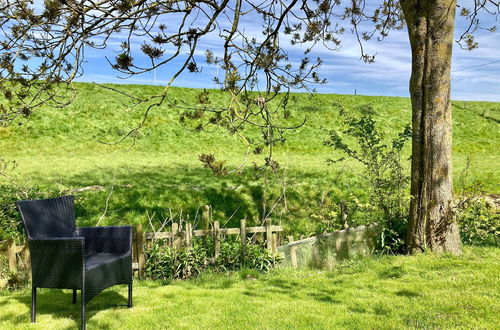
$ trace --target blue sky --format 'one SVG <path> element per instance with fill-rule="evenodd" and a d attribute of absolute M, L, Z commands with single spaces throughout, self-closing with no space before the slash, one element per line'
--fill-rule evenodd
<path fill-rule="evenodd" d="M 327 84 L 312 86 L 322 93 L 354 94 L 355 89 L 358 94 L 369 95 L 408 96 L 408 84 L 411 68 L 411 54 L 406 30 L 394 31 L 383 41 L 369 41 L 364 46 L 369 54 L 376 53 L 376 63 L 366 64 L 359 60 L 360 54 L 359 47 L 353 35 L 346 33 L 343 38 L 341 49 L 335 52 L 321 47 L 314 48 L 309 57 L 321 57 L 324 62 L 319 72 L 322 78 L 327 78 Z M 475 35 L 480 47 L 472 51 L 462 50 L 457 44 L 454 48 L 452 72 L 452 98 L 456 100 L 469 100 L 500 101 L 500 32 L 478 31 Z M 124 80 L 117 78 L 117 74 L 105 60 L 105 55 L 112 59 L 120 49 L 120 37 L 113 38 L 106 50 L 86 50 L 87 62 L 84 66 L 85 74 L 77 80 L 84 81 L 142 84 L 155 85 L 155 78 L 153 72 Z M 202 54 L 205 50 L 210 49 L 217 53 L 221 51 L 221 42 L 214 33 L 202 40 L 198 48 L 198 62 L 203 68 L 202 73 L 184 73 L 175 81 L 174 86 L 201 88 L 217 88 L 211 79 L 217 74 L 217 67 L 205 64 Z M 156 73 L 156 85 L 163 85 L 170 79 L 176 66 L 180 64 L 179 60 L 166 67 L 158 69 Z M 245 17 L 245 32 L 251 35 L 260 36 L 260 30 L 251 17 Z M 302 52 L 299 47 L 284 44 L 292 61 L 298 61 Z M 460 35 L 465 27 L 463 20 L 458 19 L 456 29 L 456 35 Z M 491 16 L 482 19 L 491 26 L 496 23 Z M 135 52 L 135 61 L 146 60 L 138 56 L 140 52 Z M 142 41 L 136 38 L 134 46 L 139 47 Z"/>

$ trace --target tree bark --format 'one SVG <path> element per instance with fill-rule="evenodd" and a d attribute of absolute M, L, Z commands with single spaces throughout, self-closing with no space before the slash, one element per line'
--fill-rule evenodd
<path fill-rule="evenodd" d="M 408 252 L 413 253 L 426 250 L 459 254 L 462 250 L 457 223 L 453 220 L 452 207 L 452 126 L 450 96 L 450 77 L 456 0 L 400 0 L 407 25 L 412 52 L 412 72 L 410 82 L 410 91 L 412 106 L 412 131 L 413 129 L 411 176 L 411 197 L 407 242 Z"/>

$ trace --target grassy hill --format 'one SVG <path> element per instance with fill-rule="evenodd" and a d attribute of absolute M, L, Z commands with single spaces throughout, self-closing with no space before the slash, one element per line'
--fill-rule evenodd
<path fill-rule="evenodd" d="M 373 107 L 377 122 L 389 136 L 396 134 L 411 120 L 410 102 L 408 98 L 341 95 L 320 95 L 294 94 L 290 101 L 291 123 L 296 123 L 307 117 L 306 126 L 287 134 L 287 143 L 276 147 L 276 158 L 284 170 L 279 177 L 257 178 L 252 171 L 252 162 L 262 162 L 263 156 L 249 156 L 241 173 L 217 178 L 199 162 L 198 155 L 202 153 L 214 153 L 217 158 L 228 160 L 228 167 L 237 167 L 244 159 L 245 148 L 238 137 L 218 128 L 199 133 L 179 122 L 180 111 L 168 105 L 154 110 L 146 125 L 138 134 L 135 146 L 130 150 L 130 141 L 115 145 L 102 144 L 97 141 L 116 141 L 138 123 L 142 117 L 142 111 L 124 111 L 121 102 L 123 97 L 103 88 L 89 84 L 78 83 L 78 96 L 71 105 L 64 109 L 43 108 L 35 112 L 28 123 L 0 128 L 0 157 L 17 161 L 19 165 L 14 174 L 20 183 L 39 186 L 53 194 L 67 193 L 73 189 L 94 185 L 104 186 L 105 190 L 80 192 L 77 214 L 82 225 L 94 225 L 105 211 L 100 224 L 133 223 L 148 223 L 147 214 L 157 221 L 168 216 L 169 209 L 194 219 L 199 205 L 210 204 L 213 208 L 213 218 L 228 226 L 234 225 L 245 216 L 250 224 L 260 222 L 264 195 L 267 212 L 282 193 L 286 181 L 286 198 L 281 199 L 272 213 L 273 222 L 282 222 L 290 232 L 307 234 L 316 231 L 319 219 L 327 219 L 331 211 L 338 210 L 338 201 L 355 196 L 362 200 L 365 194 L 362 178 L 351 171 L 355 164 L 326 165 L 326 160 L 334 156 L 332 150 L 322 144 L 327 135 L 327 130 L 339 127 L 338 110 L 332 105 L 341 100 L 348 109 L 361 113 L 369 105 Z M 500 103 L 453 101 L 454 121 L 453 167 L 455 178 L 459 175 L 470 157 L 469 179 L 481 182 L 490 193 L 499 193 L 500 135 Z M 172 95 L 179 101 L 196 99 L 199 90 L 175 88 Z M 158 87 L 133 85 L 121 86 L 134 95 L 149 93 Z M 222 102 L 225 96 L 220 91 L 212 91 L 210 97 L 215 103 Z"/>

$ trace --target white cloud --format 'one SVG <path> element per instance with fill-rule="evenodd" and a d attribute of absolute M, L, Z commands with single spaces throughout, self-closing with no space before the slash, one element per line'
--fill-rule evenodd
<path fill-rule="evenodd" d="M 325 61 L 318 73 L 329 81 L 326 85 L 314 86 L 322 93 L 353 93 L 356 89 L 358 94 L 408 96 L 408 84 L 411 71 L 411 54 L 407 32 L 403 31 L 392 31 L 386 39 L 380 42 L 374 40 L 366 42 L 363 46 L 368 54 L 376 54 L 376 63 L 366 64 L 360 61 L 360 49 L 354 37 L 348 33 L 343 37 L 342 49 L 333 52 L 320 44 L 307 56 L 313 58 L 319 56 Z M 479 43 L 479 48 L 472 51 L 461 50 L 456 44 L 454 48 L 452 71 L 452 96 L 457 99 L 500 101 L 500 63 L 478 68 L 474 67 L 497 60 L 500 49 L 500 34 L 478 31 L 476 39 Z M 183 74 L 174 84 L 178 86 L 205 88 L 214 88 L 212 79 L 218 69 L 205 63 L 203 59 L 205 50 L 210 49 L 218 56 L 222 56 L 222 41 L 217 30 L 201 39 L 195 55 L 203 70 L 203 74 Z M 111 39 L 112 50 L 96 51 L 87 52 L 89 62 L 86 66 L 87 75 L 80 80 L 91 81 L 90 77 L 99 77 L 99 82 L 116 82 L 116 75 L 105 61 L 103 56 L 114 57 L 121 41 L 127 35 L 123 33 Z M 242 20 L 246 36 L 262 39 L 260 18 L 248 16 Z M 288 36 L 284 36 L 281 44 L 289 54 L 291 61 L 298 62 L 303 53 L 303 48 L 290 45 Z M 157 71 L 158 83 L 164 83 L 173 73 L 180 63 L 180 59 Z M 129 82 L 133 83 L 154 84 L 152 73 L 117 82 L 124 83 Z M 464 25 L 458 21 L 456 31 L 457 36 L 463 31 Z M 142 42 L 141 38 L 133 37 L 134 47 L 139 47 Z M 175 26 L 175 21 L 166 22 L 169 27 Z M 167 49 L 165 54 L 173 54 L 173 49 Z M 138 62 L 146 60 L 137 55 Z M 220 22 L 227 25 L 222 17 Z M 103 71 L 103 66 L 109 67 Z"/>

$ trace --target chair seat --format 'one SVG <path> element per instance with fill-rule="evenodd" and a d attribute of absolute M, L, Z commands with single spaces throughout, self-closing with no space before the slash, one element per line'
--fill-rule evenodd
<path fill-rule="evenodd" d="M 113 262 L 128 256 L 130 254 L 126 253 L 98 253 L 90 255 L 89 255 L 85 257 L 85 266 L 86 270 L 92 269 L 100 266 L 106 264 Z"/>

